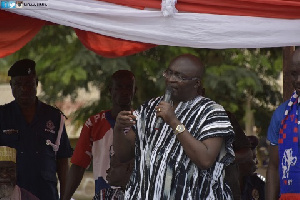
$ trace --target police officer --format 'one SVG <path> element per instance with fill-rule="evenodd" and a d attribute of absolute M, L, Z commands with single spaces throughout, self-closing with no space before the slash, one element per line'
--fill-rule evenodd
<path fill-rule="evenodd" d="M 14 147 L 17 151 L 17 184 L 21 187 L 29 191 L 42 200 L 54 200 L 59 199 L 57 188 L 57 175 L 61 185 L 60 192 L 63 196 L 65 182 L 68 169 L 68 159 L 73 154 L 65 128 L 64 117 L 59 110 L 42 102 L 36 97 L 38 81 L 35 69 L 35 61 L 28 59 L 24 59 L 16 62 L 12 65 L 8 72 L 8 76 L 11 76 L 10 84 L 15 100 L 5 105 L 0 106 L 0 145 Z"/>

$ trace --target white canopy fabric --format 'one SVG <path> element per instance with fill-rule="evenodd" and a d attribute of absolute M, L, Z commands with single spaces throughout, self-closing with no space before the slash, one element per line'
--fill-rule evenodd
<path fill-rule="evenodd" d="M 201 48 L 213 48 L 217 49 L 234 48 L 258 48 L 288 46 L 300 46 L 300 19 L 282 19 L 246 16 L 236 16 L 180 12 L 176 13 L 172 16 L 165 17 L 160 10 L 147 9 L 142 10 L 100 1 L 90 0 L 47 0 L 48 5 L 47 9 L 11 9 L 7 10 L 14 13 L 55 23 L 80 29 L 80 30 L 89 31 L 111 37 L 140 42 L 161 45 Z"/>

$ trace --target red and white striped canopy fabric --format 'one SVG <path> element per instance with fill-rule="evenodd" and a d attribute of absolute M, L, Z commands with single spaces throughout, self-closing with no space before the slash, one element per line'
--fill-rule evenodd
<path fill-rule="evenodd" d="M 86 47 L 100 55 L 107 57 L 114 57 L 130 55 L 158 45 L 181 46 L 187 47 L 224 49 L 225 48 L 255 48 L 289 46 L 300 46 L 300 1 L 296 0 L 215 0 L 211 1 L 203 0 L 178 0 L 176 4 L 173 0 L 163 0 L 163 3 L 173 2 L 178 12 L 164 17 L 161 7 L 162 1 L 154 0 L 107 0 L 103 1 L 89 0 L 47 0 L 47 9 L 8 9 L 0 11 L 0 57 L 4 57 L 20 49 L 36 35 L 43 26 L 52 23 L 73 27 L 78 37 Z"/>

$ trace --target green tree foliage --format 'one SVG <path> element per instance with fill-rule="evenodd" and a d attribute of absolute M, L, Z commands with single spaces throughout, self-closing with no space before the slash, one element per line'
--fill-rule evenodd
<path fill-rule="evenodd" d="M 262 129 L 262 133 L 266 132 L 271 113 L 281 100 L 279 88 L 275 81 L 278 77 L 282 69 L 282 62 L 281 49 L 229 49 L 223 50 L 197 49 L 182 47 L 159 46 L 131 56 L 112 59 L 102 57 L 85 48 L 78 39 L 73 29 L 65 26 L 51 25 L 53 26 L 45 26 L 35 38 L 19 51 L 0 60 L 0 81 L 7 81 L 6 75 L 8 67 L 16 60 L 24 58 L 30 58 L 38 62 L 37 69 L 43 92 L 40 98 L 48 103 L 53 104 L 58 101 L 62 101 L 65 97 L 69 97 L 73 100 L 79 98 L 77 89 L 82 88 L 88 91 L 90 85 L 95 86 L 101 91 L 100 101 L 92 102 L 85 102 L 85 106 L 72 115 L 79 127 L 87 117 L 111 106 L 111 101 L 108 89 L 109 83 L 109 78 L 113 72 L 119 69 L 128 69 L 133 71 L 136 77 L 138 90 L 134 103 L 135 108 L 146 100 L 164 93 L 165 83 L 161 73 L 167 68 L 172 58 L 181 54 L 190 53 L 200 57 L 206 67 L 206 74 L 203 84 L 206 90 L 206 96 L 216 101 L 235 114 L 243 126 L 245 122 L 242 116 L 245 116 L 245 99 L 251 98 L 252 107 L 254 111 L 256 123 Z"/>
<path fill-rule="evenodd" d="M 251 100 L 251 106 L 254 113 L 255 124 L 260 128 L 262 134 L 266 134 L 267 129 L 272 113 L 277 105 L 282 102 L 282 96 L 280 92 L 280 88 L 276 81 L 279 77 L 282 70 L 282 60 L 281 49 L 277 49 L 236 49 L 220 50 L 214 51 L 214 57 L 219 58 L 214 61 L 208 60 L 205 82 L 204 84 L 206 88 L 206 95 L 217 101 L 228 110 L 235 113 L 241 124 L 245 124 L 246 123 L 244 118 L 247 100 Z"/>

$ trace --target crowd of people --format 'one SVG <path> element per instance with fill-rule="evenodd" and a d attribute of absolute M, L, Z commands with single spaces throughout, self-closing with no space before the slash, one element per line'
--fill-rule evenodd
<path fill-rule="evenodd" d="M 84 123 L 74 151 L 71 147 L 65 126 L 65 116 L 60 110 L 44 103 L 37 98 L 38 77 L 35 68 L 35 61 L 28 59 L 19 60 L 12 65 L 8 72 L 12 93 L 15 99 L 10 103 L 0 106 L 0 199 L 53 200 L 59 199 L 70 200 L 80 184 L 86 170 L 92 163 L 95 182 L 94 200 L 125 199 L 215 199 L 219 200 L 286 199 L 300 199 L 300 180 L 298 114 L 298 107 L 300 91 L 300 48 L 293 55 L 291 75 L 295 91 L 291 98 L 276 109 L 271 120 L 267 138 L 270 142 L 270 157 L 266 180 L 256 173 L 257 165 L 256 149 L 259 139 L 255 136 L 247 136 L 239 124 L 235 116 L 213 100 L 206 96 L 202 81 L 205 69 L 198 57 L 188 54 L 181 55 L 173 59 L 163 74 L 166 86 L 166 95 L 147 100 L 136 109 L 131 106 L 137 88 L 134 74 L 127 70 L 119 70 L 112 74 L 109 89 L 112 107 L 88 118 Z M 60 191 L 56 188 L 59 180 Z M 69 158 L 71 163 L 69 168 Z"/>

